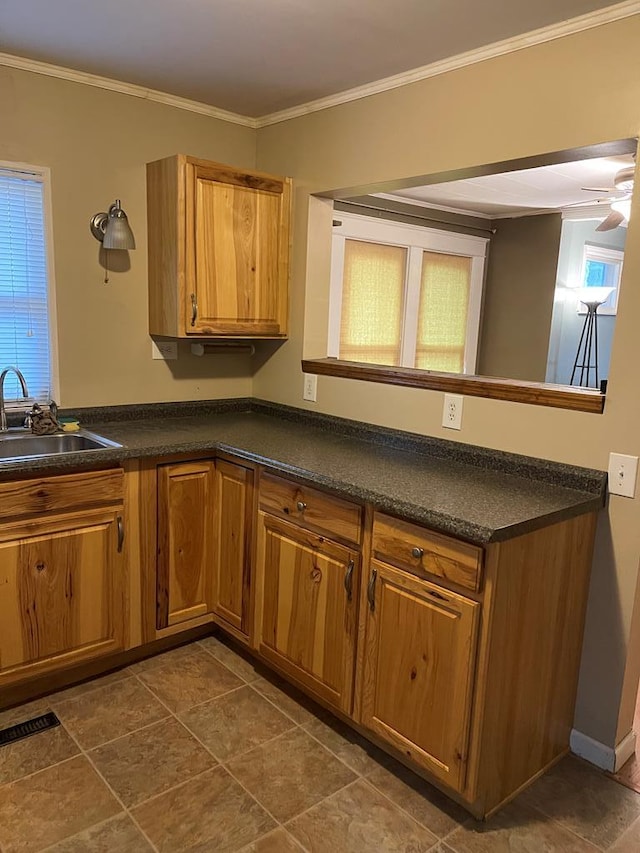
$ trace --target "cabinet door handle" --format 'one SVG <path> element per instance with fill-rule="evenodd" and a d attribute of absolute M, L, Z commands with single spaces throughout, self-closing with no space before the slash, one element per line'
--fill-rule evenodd
<path fill-rule="evenodd" d="M 377 570 L 373 569 L 371 573 L 367 589 L 367 597 L 369 605 L 371 612 L 375 612 L 375 587 L 377 576 Z"/>
<path fill-rule="evenodd" d="M 122 552 L 124 541 L 125 534 L 123 518 L 119 515 L 117 518 L 117 551 Z"/>
<path fill-rule="evenodd" d="M 196 295 L 193 292 L 191 295 L 191 307 L 192 311 L 191 318 L 191 326 L 193 327 L 196 322 L 198 314 L 198 308 Z"/>
<path fill-rule="evenodd" d="M 307 507 L 307 504 L 303 501 L 299 500 L 298 502 L 297 500 L 297 508 L 298 512 L 302 512 L 301 513 L 305 511 Z"/>
<path fill-rule="evenodd" d="M 346 571 L 344 579 L 344 586 L 347 593 L 347 600 L 350 601 L 352 600 L 352 588 L 354 567 L 355 565 L 353 559 L 350 559 L 347 565 Z"/>
<path fill-rule="evenodd" d="M 411 553 L 414 558 L 421 559 L 424 554 L 424 549 L 419 547 L 413 547 Z"/>

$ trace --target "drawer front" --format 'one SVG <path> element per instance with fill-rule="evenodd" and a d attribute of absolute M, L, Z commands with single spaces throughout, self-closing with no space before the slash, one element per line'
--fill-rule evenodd
<path fill-rule="evenodd" d="M 123 503 L 124 487 L 124 473 L 121 468 L 104 471 L 83 472 L 75 474 L 43 477 L 0 483 L 0 523 L 27 516 L 94 506 L 116 505 Z"/>
<path fill-rule="evenodd" d="M 326 494 L 315 489 L 275 476 L 263 473 L 260 480 L 260 504 L 263 509 L 302 525 L 356 544 L 360 543 L 361 520 L 362 510 L 358 505 Z"/>
<path fill-rule="evenodd" d="M 386 562 L 404 567 L 419 574 L 427 573 L 447 580 L 460 586 L 476 591 L 480 588 L 483 552 L 481 548 L 431 531 L 423 527 L 388 516 L 376 513 L 374 518 L 373 533 L 373 554 Z"/>

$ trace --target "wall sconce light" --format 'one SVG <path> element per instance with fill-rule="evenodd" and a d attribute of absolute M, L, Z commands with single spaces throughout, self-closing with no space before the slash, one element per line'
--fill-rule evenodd
<path fill-rule="evenodd" d="M 128 222 L 127 216 L 121 207 L 119 198 L 110 207 L 108 213 L 103 212 L 95 213 L 90 222 L 90 226 L 93 236 L 102 243 L 105 249 L 111 249 L 124 250 L 135 249 L 135 239 Z"/>

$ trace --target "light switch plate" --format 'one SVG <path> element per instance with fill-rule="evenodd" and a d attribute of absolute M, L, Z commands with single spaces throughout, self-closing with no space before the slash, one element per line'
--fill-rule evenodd
<path fill-rule="evenodd" d="M 177 341 L 166 340 L 160 341 L 152 340 L 152 359 L 169 360 L 175 360 L 178 358 L 177 345 Z"/>
<path fill-rule="evenodd" d="M 635 491 L 638 462 L 638 457 L 614 453 L 610 453 L 608 471 L 608 487 L 610 493 L 632 498 L 635 496 Z"/>

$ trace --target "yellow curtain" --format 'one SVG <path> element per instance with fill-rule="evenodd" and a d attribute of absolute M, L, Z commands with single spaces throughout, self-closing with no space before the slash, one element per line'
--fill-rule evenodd
<path fill-rule="evenodd" d="M 424 252 L 423 258 L 415 366 L 422 369 L 456 373 L 462 373 L 464 366 L 464 356 L 471 273 L 471 258 L 432 252 Z"/>
<path fill-rule="evenodd" d="M 345 240 L 341 327 L 339 355 L 341 359 L 396 366 L 400 364 L 404 302 L 404 287 L 407 253 L 406 248 L 353 240 Z"/>

